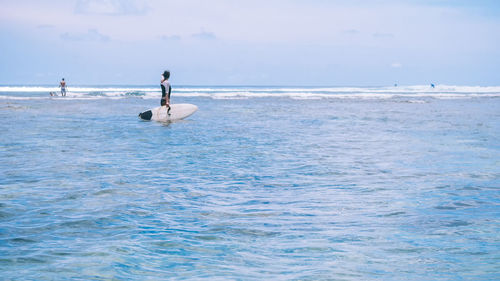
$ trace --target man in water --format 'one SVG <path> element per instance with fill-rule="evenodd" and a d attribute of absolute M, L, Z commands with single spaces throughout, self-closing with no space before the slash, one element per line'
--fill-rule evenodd
<path fill-rule="evenodd" d="M 63 77 L 61 83 L 60 81 L 60 86 L 59 86 L 61 89 L 61 96 L 66 96 L 66 83 L 64 78 Z"/>
<path fill-rule="evenodd" d="M 168 80 L 170 76 L 170 72 L 166 69 L 162 75 L 161 86 L 162 93 L 161 106 L 165 106 L 168 108 L 167 112 L 170 116 L 170 102 L 171 86 Z"/>

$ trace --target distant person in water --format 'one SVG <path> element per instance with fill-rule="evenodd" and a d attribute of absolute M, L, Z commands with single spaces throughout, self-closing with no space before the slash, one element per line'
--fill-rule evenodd
<path fill-rule="evenodd" d="M 432 83 L 430 84 L 431 88 L 435 88 L 435 85 Z"/>
<path fill-rule="evenodd" d="M 60 81 L 60 86 L 59 86 L 61 89 L 61 96 L 66 96 L 66 83 L 64 78 L 63 77 L 61 83 Z"/>
<path fill-rule="evenodd" d="M 168 80 L 170 76 L 170 72 L 167 70 L 166 69 L 162 75 L 161 84 L 162 95 L 161 102 L 161 106 L 166 106 L 168 109 L 168 114 L 170 111 L 170 102 L 171 86 Z"/>

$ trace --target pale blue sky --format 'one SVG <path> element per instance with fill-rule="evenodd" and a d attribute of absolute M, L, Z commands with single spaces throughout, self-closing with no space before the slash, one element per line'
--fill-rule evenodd
<path fill-rule="evenodd" d="M 128 0 L 55 0 L 51 1 L 19 0 L 0 0 L 0 84 L 55 84 L 62 76 L 71 84 L 157 84 L 164 69 L 171 69 L 173 83 L 179 85 L 272 85 L 321 86 L 416 84 L 435 83 L 453 85 L 500 85 L 500 0 L 353 0 L 349 1 L 333 0 L 211 0 L 148 1 Z"/>

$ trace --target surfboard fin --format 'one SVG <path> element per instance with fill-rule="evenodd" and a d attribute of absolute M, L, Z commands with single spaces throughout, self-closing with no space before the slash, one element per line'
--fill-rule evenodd
<path fill-rule="evenodd" d="M 150 110 L 147 111 L 142 113 L 139 113 L 139 117 L 144 120 L 151 120 L 152 116 L 152 111 Z"/>

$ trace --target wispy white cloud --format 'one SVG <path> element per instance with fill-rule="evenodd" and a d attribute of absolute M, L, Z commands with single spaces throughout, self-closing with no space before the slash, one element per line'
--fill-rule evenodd
<path fill-rule="evenodd" d="M 110 15 L 136 15 L 145 14 L 149 11 L 149 7 L 145 3 L 134 0 L 77 0 L 75 8 L 75 13 L 80 14 L 87 14 Z"/>
<path fill-rule="evenodd" d="M 192 34 L 192 37 L 195 38 L 205 40 L 215 40 L 217 38 L 215 34 L 216 33 L 204 31 L 200 31 L 202 32 Z"/>
<path fill-rule="evenodd" d="M 403 65 L 402 64 L 398 62 L 395 62 L 391 64 L 391 67 L 394 68 L 401 68 Z"/>
<path fill-rule="evenodd" d="M 97 29 L 90 29 L 85 33 L 71 33 L 67 32 L 60 35 L 60 38 L 64 40 L 73 41 L 99 41 L 103 42 L 111 40 L 110 39 L 110 37 L 106 35 L 101 34 Z"/>
<path fill-rule="evenodd" d="M 181 36 L 177 35 L 163 35 L 160 37 L 162 40 L 171 41 L 176 41 L 181 39 Z"/>

